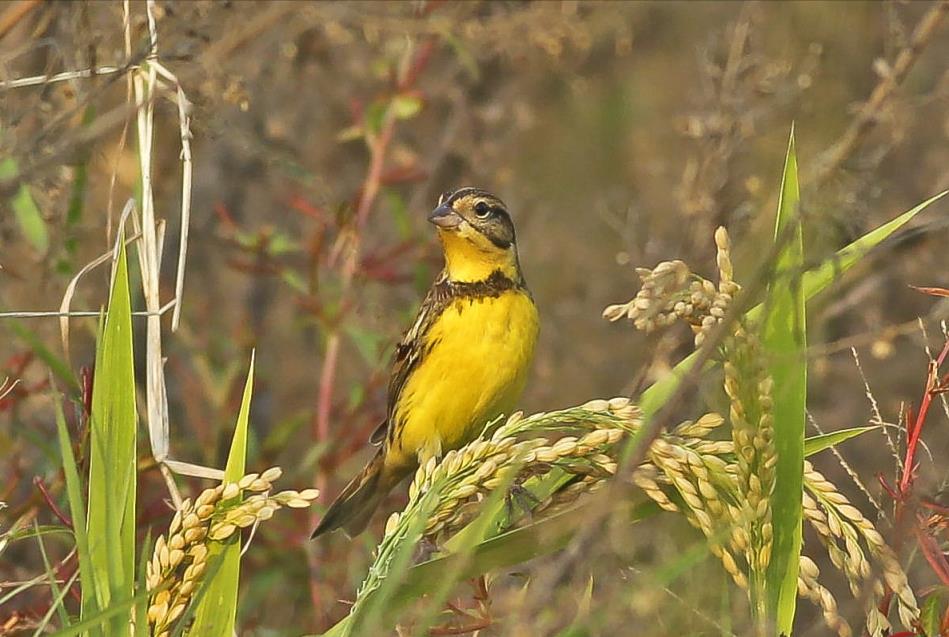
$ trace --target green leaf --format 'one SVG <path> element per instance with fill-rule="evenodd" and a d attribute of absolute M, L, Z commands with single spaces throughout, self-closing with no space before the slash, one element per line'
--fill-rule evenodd
<path fill-rule="evenodd" d="M 776 622 L 779 634 L 790 635 L 796 607 L 798 567 L 802 538 L 802 504 L 806 395 L 806 327 L 805 296 L 801 281 L 804 265 L 802 226 L 799 207 L 800 199 L 793 127 L 792 126 L 785 164 L 775 226 L 775 242 L 782 242 L 776 262 L 776 275 L 771 281 L 765 302 L 762 343 L 773 384 L 774 443 L 777 456 L 774 491 L 772 497 L 773 550 L 765 581 L 770 617 Z"/>
<path fill-rule="evenodd" d="M 945 597 L 945 591 L 937 590 L 926 597 L 920 609 L 919 623 L 925 632 L 925 637 L 939 637 L 940 633 L 942 616 L 941 608 Z"/>
<path fill-rule="evenodd" d="M 819 266 L 805 273 L 803 280 L 804 296 L 809 299 L 824 289 L 837 278 L 855 264 L 874 247 L 912 219 L 929 206 L 949 194 L 949 189 L 928 199 L 890 221 L 876 228 L 837 252 L 834 256 Z"/>
<path fill-rule="evenodd" d="M 410 94 L 401 94 L 395 96 L 392 101 L 391 107 L 396 118 L 402 120 L 410 119 L 416 116 L 422 109 L 423 103 L 419 96 Z"/>
<path fill-rule="evenodd" d="M 58 440 L 62 458 L 68 504 L 73 523 L 73 530 L 79 563 L 79 573 L 83 596 L 82 607 L 87 614 L 98 613 L 100 600 L 104 598 L 93 575 L 93 567 L 86 526 L 87 513 L 82 494 L 82 487 L 60 399 L 57 395 L 54 401 Z"/>
<path fill-rule="evenodd" d="M 878 429 L 878 426 L 866 426 L 864 427 L 857 427 L 840 430 L 807 438 L 804 442 L 804 456 L 809 457 L 829 448 L 833 447 L 845 441 L 870 431 Z"/>
<path fill-rule="evenodd" d="M 105 608 L 131 598 L 134 592 L 135 514 L 137 466 L 136 441 L 137 417 L 135 398 L 131 313 L 125 244 L 120 242 L 119 257 L 115 265 L 108 311 L 100 325 L 90 419 L 90 453 L 88 515 L 88 537 L 93 576 L 100 587 L 99 608 Z M 128 617 L 114 616 L 109 622 L 106 635 L 128 634 Z M 93 610 L 92 600 L 87 597 L 83 602 L 83 619 Z"/>
<path fill-rule="evenodd" d="M 33 524 L 36 538 L 47 576 L 47 581 L 50 587 L 53 601 L 43 620 L 39 625 L 34 633 L 34 637 L 38 637 L 45 631 L 49 621 L 54 611 L 58 614 L 59 619 L 64 627 L 70 624 L 69 618 L 62 600 L 66 591 L 61 589 L 57 581 L 56 573 L 52 568 L 45 547 L 44 541 L 38 525 L 34 519 Z M 72 577 L 75 578 L 77 574 L 75 572 Z M 67 585 L 71 585 L 72 581 Z"/>
<path fill-rule="evenodd" d="M 43 218 L 27 184 L 21 183 L 17 191 L 11 198 L 10 202 L 19 225 L 25 237 L 37 252 L 45 253 L 49 247 L 48 233 L 45 220 Z M 18 174 L 18 167 L 16 161 L 12 158 L 7 158 L 0 162 L 0 179 L 5 180 L 15 178 Z"/>
<path fill-rule="evenodd" d="M 27 184 L 21 184 L 17 192 L 12 198 L 11 203 L 16 217 L 24 236 L 36 251 L 45 254 L 49 246 L 48 230 L 45 222 Z"/>
<path fill-rule="evenodd" d="M 88 635 L 101 634 L 90 630 L 104 625 L 111 620 L 122 620 L 125 625 L 125 631 L 121 636 L 126 637 L 129 633 L 128 622 L 129 612 L 134 605 L 146 602 L 149 595 L 148 591 L 143 591 L 132 597 L 112 604 L 106 609 L 99 611 L 64 629 L 54 633 L 49 637 L 72 637 L 78 635 Z"/>
<path fill-rule="evenodd" d="M 227 541 L 212 543 L 209 553 L 209 563 L 216 566 L 215 572 L 206 580 L 194 613 L 195 620 L 188 634 L 204 637 L 232 637 L 235 633 L 238 589 L 240 569 L 240 533 L 235 533 Z M 253 387 L 254 360 L 252 356 L 246 380 L 241 404 L 225 470 L 225 482 L 237 482 L 245 473 L 246 452 L 248 436 L 250 407 Z"/>
<path fill-rule="evenodd" d="M 384 350 L 384 344 L 389 340 L 388 336 L 352 323 L 348 323 L 344 325 L 344 330 L 351 339 L 362 359 L 369 365 L 375 365 L 379 363 L 381 354 Z"/>

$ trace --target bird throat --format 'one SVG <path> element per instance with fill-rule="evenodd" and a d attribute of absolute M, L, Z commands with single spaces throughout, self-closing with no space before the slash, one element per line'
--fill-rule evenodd
<path fill-rule="evenodd" d="M 470 227 L 460 231 L 439 231 L 439 237 L 442 242 L 448 276 L 451 280 L 459 282 L 478 282 L 485 281 L 495 273 L 499 272 L 508 279 L 515 281 L 521 280 L 516 251 L 513 245 L 506 248 L 501 248 L 495 245 L 486 237 Z"/>

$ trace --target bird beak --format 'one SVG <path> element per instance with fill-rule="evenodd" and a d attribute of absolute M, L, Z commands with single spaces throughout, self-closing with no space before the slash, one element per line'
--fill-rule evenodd
<path fill-rule="evenodd" d="M 457 227 L 463 222 L 463 218 L 459 215 L 447 204 L 442 204 L 435 208 L 428 218 L 428 220 L 441 229 L 449 230 Z"/>

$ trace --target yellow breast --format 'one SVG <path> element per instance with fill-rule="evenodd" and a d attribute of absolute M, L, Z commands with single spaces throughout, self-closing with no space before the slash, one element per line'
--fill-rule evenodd
<path fill-rule="evenodd" d="M 457 299 L 447 307 L 426 335 L 427 354 L 407 381 L 394 410 L 394 421 L 404 423 L 401 434 L 387 454 L 386 464 L 390 466 L 414 466 L 420 456 L 424 459 L 461 446 L 479 434 L 484 425 L 499 414 L 511 413 L 523 389 L 532 358 L 538 330 L 537 310 L 529 296 L 520 290 L 509 290 L 494 298 Z"/>

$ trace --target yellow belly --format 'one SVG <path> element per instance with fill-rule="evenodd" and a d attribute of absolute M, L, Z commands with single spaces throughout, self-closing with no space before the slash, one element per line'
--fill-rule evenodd
<path fill-rule="evenodd" d="M 386 466 L 393 469 L 414 467 L 419 460 L 462 446 L 479 434 L 486 423 L 500 414 L 510 414 L 524 387 L 532 358 L 538 330 L 538 315 L 532 300 L 521 291 L 511 290 L 496 298 L 460 299 L 448 306 L 426 335 L 426 343 L 432 347 L 407 381 L 394 410 L 394 422 L 403 423 L 401 434 L 386 454 Z"/>

